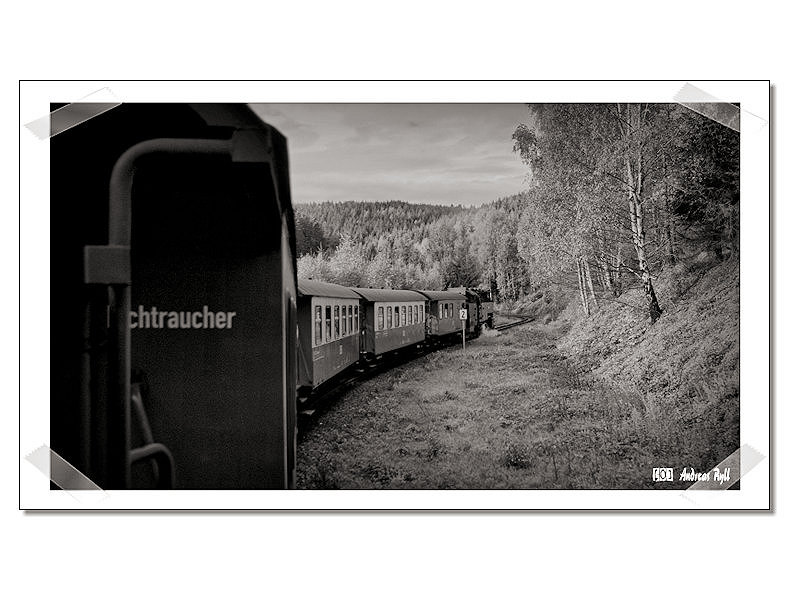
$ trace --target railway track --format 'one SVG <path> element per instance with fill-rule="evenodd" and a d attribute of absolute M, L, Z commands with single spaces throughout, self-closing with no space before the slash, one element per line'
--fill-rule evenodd
<path fill-rule="evenodd" d="M 517 326 L 532 322 L 536 319 L 531 316 L 510 316 L 513 317 L 519 317 L 520 319 L 506 324 L 494 326 L 497 331 L 503 331 Z"/>
<path fill-rule="evenodd" d="M 433 352 L 438 347 L 423 346 L 409 350 L 402 350 L 392 355 L 358 367 L 354 369 L 348 374 L 335 381 L 325 383 L 323 390 L 299 397 L 298 414 L 299 425 L 298 432 L 300 436 L 310 429 L 317 420 L 330 405 L 335 398 L 353 386 L 368 380 L 378 375 Z"/>

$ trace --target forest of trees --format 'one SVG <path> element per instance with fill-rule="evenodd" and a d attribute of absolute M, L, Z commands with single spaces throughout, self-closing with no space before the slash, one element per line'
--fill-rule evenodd
<path fill-rule="evenodd" d="M 635 282 L 644 291 L 646 308 L 653 323 L 663 313 L 652 283 L 657 272 L 703 250 L 712 250 L 721 260 L 737 252 L 739 209 L 739 138 L 737 132 L 675 104 L 572 104 L 566 105 L 535 105 L 536 129 L 521 124 L 513 134 L 514 148 L 532 169 L 535 179 L 521 223 L 521 243 L 530 263 L 531 279 L 537 282 L 553 282 L 574 269 L 581 303 L 587 314 L 597 307 L 599 296 L 615 298 Z"/>
<path fill-rule="evenodd" d="M 646 314 L 655 322 L 663 311 L 652 282 L 661 270 L 705 250 L 723 259 L 737 254 L 739 218 L 739 140 L 737 132 L 675 104 L 534 104 L 535 126 L 520 125 L 513 131 L 513 149 L 531 169 L 532 185 L 525 192 L 475 207 L 410 204 L 399 201 L 323 203 L 296 206 L 299 276 L 349 285 L 394 288 L 474 286 L 490 291 L 495 300 L 515 300 L 534 290 L 574 290 L 585 313 L 592 313 L 603 299 L 615 299 L 631 287 L 643 290 Z"/>
<path fill-rule="evenodd" d="M 399 202 L 351 202 L 296 205 L 297 247 L 299 255 L 299 276 L 354 286 L 366 286 L 386 288 L 443 288 L 462 285 L 492 289 L 496 295 L 512 300 L 527 291 L 529 280 L 525 259 L 519 256 L 516 239 L 523 195 L 516 195 L 480 207 L 464 208 L 457 206 L 422 205 Z"/>

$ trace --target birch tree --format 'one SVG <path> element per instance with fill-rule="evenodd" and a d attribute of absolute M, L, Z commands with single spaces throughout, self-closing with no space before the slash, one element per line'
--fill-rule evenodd
<path fill-rule="evenodd" d="M 651 322 L 657 321 L 662 314 L 653 285 L 646 251 L 644 193 L 646 171 L 645 166 L 645 145 L 650 135 L 650 129 L 648 124 L 649 104 L 616 104 L 617 124 L 622 142 L 622 163 L 626 181 L 625 189 L 627 193 L 632 240 L 637 259 L 642 288 L 647 301 Z"/>

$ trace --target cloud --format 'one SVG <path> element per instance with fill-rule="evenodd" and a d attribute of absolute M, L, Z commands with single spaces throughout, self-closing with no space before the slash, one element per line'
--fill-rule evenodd
<path fill-rule="evenodd" d="M 285 134 L 289 141 L 292 193 L 295 202 L 331 200 L 386 200 L 397 199 L 419 202 L 474 205 L 523 191 L 527 169 L 512 151 L 511 135 L 517 124 L 530 120 L 530 113 L 523 104 L 360 104 L 275 104 L 251 105 L 261 117 Z"/>

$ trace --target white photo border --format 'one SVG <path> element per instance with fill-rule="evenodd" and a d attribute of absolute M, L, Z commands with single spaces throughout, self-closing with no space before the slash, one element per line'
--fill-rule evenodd
<path fill-rule="evenodd" d="M 20 179 L 20 338 L 19 445 L 20 509 L 77 510 L 489 510 L 765 510 L 770 508 L 769 286 L 770 89 L 769 81 L 678 81 L 277 81 L 261 82 L 181 81 L 20 81 Z M 73 492 L 50 490 L 50 481 L 24 457 L 49 441 L 50 407 L 50 313 L 58 313 L 50 300 L 50 224 L 60 222 L 49 218 L 49 141 L 39 139 L 23 125 L 48 114 L 51 103 L 70 103 L 106 87 L 123 102 L 243 102 L 248 103 L 335 102 L 340 103 L 387 102 L 537 103 L 542 102 L 674 102 L 676 93 L 688 82 L 720 100 L 741 105 L 741 170 L 740 395 L 741 445 L 747 444 L 766 457 L 740 481 L 740 489 L 723 491 L 605 490 L 426 490 L 250 491 L 204 490 Z"/>

